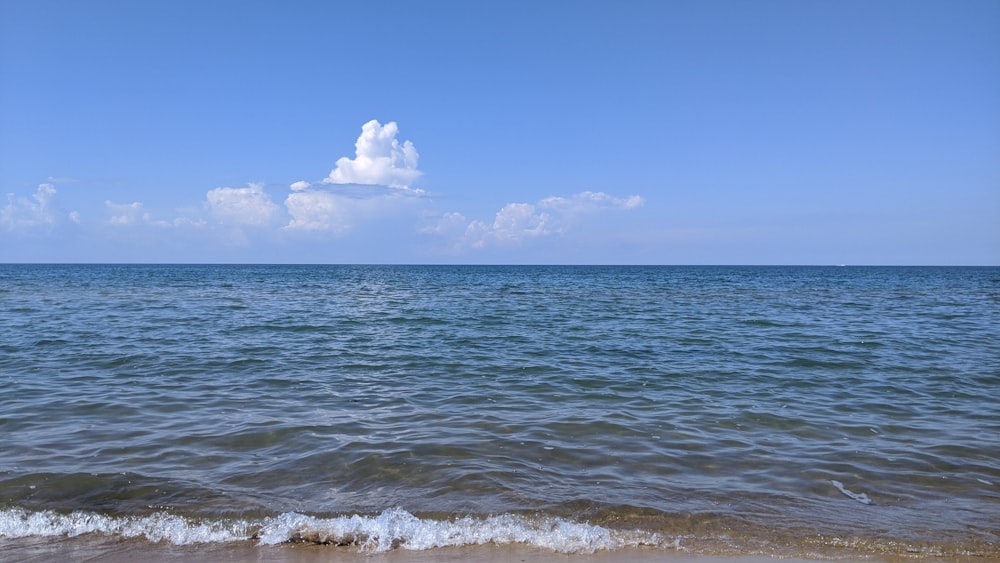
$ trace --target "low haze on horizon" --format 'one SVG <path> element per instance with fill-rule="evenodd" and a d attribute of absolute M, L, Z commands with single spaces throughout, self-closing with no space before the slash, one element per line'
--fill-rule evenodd
<path fill-rule="evenodd" d="M 932 2 L 718 1 L 376 2 L 93 2 L 0 0 L 0 262 L 716 264 L 1000 265 L 1000 3 L 991 1 Z"/>

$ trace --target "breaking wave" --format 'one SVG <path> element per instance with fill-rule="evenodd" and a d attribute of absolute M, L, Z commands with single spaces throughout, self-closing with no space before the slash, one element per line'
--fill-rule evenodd
<path fill-rule="evenodd" d="M 519 544 L 569 553 L 585 553 L 646 545 L 663 545 L 667 543 L 659 535 L 640 531 L 620 531 L 554 517 L 533 517 L 505 514 L 483 518 L 464 517 L 451 520 L 440 520 L 420 518 L 400 508 L 389 509 L 376 516 L 353 515 L 324 518 L 291 512 L 259 520 L 201 520 L 164 513 L 156 513 L 144 516 L 109 516 L 81 510 L 66 514 L 49 511 L 30 512 L 19 508 L 0 510 L 0 537 L 59 536 L 73 537 L 88 534 L 100 534 L 131 538 L 144 538 L 153 542 L 167 542 L 178 545 L 255 540 L 261 545 L 301 542 L 355 546 L 367 552 L 383 552 L 398 548 L 414 550 L 485 544 Z"/>

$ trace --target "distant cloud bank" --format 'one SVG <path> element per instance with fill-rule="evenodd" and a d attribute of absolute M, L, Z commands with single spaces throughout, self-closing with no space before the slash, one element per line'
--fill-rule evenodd
<path fill-rule="evenodd" d="M 644 198 L 635 195 L 624 198 L 617 198 L 601 192 L 584 191 L 567 197 L 554 196 L 543 199 L 534 204 L 524 203 L 509 203 L 502 207 L 496 214 L 492 223 L 476 220 L 467 223 L 461 238 L 461 242 L 474 248 L 482 248 L 491 244 L 508 245 L 520 244 L 530 239 L 566 233 L 589 215 L 609 211 L 634 209 L 644 204 Z M 445 214 L 444 221 L 455 224 L 456 214 Z"/>
<path fill-rule="evenodd" d="M 207 206 L 213 216 L 222 224 L 253 226 L 259 227 L 271 225 L 281 211 L 279 206 L 272 201 L 270 197 L 264 190 L 262 185 L 252 183 L 243 188 L 225 187 L 216 188 L 206 193 Z"/>
<path fill-rule="evenodd" d="M 91 219 L 91 225 L 113 227 L 112 231 L 156 227 L 156 231 L 183 229 L 220 244 L 250 245 L 268 240 L 278 243 L 294 240 L 295 232 L 313 237 L 344 237 L 361 227 L 392 221 L 401 237 L 398 225 L 410 225 L 409 235 L 428 237 L 452 252 L 472 252 L 492 246 L 509 247 L 564 234 L 598 214 L 634 210 L 645 203 L 639 195 L 619 197 L 596 191 L 584 191 L 566 196 L 553 195 L 534 202 L 504 203 L 491 219 L 470 219 L 458 211 L 434 212 L 437 198 L 412 185 L 424 174 L 418 169 L 419 153 L 410 140 L 400 142 L 398 123 L 372 120 L 363 125 L 355 144 L 355 157 L 339 157 L 329 175 L 317 181 L 298 180 L 288 185 L 284 200 L 279 204 L 269 192 L 283 189 L 258 183 L 209 189 L 199 207 L 183 203 L 173 210 L 150 210 L 140 200 L 126 203 L 104 200 L 104 219 Z M 0 226 L 8 232 L 28 231 L 70 223 L 84 228 L 87 223 L 79 211 L 61 212 L 56 205 L 57 191 L 53 183 L 43 183 L 28 197 L 8 193 L 6 205 L 0 209 Z"/>

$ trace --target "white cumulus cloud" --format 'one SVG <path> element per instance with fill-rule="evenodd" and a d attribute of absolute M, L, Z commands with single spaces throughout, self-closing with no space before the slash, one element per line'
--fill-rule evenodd
<path fill-rule="evenodd" d="M 370 222 L 397 215 L 407 209 L 413 210 L 418 201 L 426 195 L 422 190 L 409 187 L 422 174 L 417 168 L 419 155 L 411 141 L 400 142 L 397 138 L 398 126 L 394 121 L 383 125 L 376 119 L 364 124 L 355 144 L 355 158 L 343 157 L 337 160 L 335 167 L 322 182 L 296 181 L 289 185 L 290 192 L 284 202 L 290 220 L 283 228 L 288 231 L 304 231 L 323 232 L 340 235 Z"/>
<path fill-rule="evenodd" d="M 292 230 L 345 232 L 350 229 L 352 217 L 350 200 L 342 196 L 324 191 L 300 191 L 292 191 L 284 202 L 291 219 L 286 228 Z"/>
<path fill-rule="evenodd" d="M 470 222 L 464 234 L 465 242 L 476 248 L 481 248 L 492 242 L 503 244 L 516 244 L 529 239 L 551 234 L 559 230 L 550 214 L 538 211 L 534 205 L 525 203 L 512 203 L 506 205 L 497 212 L 492 223 L 477 220 Z"/>
<path fill-rule="evenodd" d="M 404 214 L 414 214 L 425 199 L 409 190 L 405 192 L 385 187 L 379 189 L 361 188 L 357 186 L 343 186 L 336 189 L 316 187 L 291 192 L 285 200 L 285 205 L 291 219 L 285 227 L 286 230 L 313 231 L 324 231 L 339 235 L 364 225 Z"/>
<path fill-rule="evenodd" d="M 117 227 L 140 228 L 153 227 L 158 229 L 171 228 L 201 228 L 207 226 L 204 220 L 185 217 L 176 217 L 169 220 L 156 218 L 142 203 L 137 201 L 129 203 L 117 203 L 107 199 L 104 204 L 110 213 L 107 224 Z"/>
<path fill-rule="evenodd" d="M 118 226 L 127 226 L 149 221 L 151 218 L 150 214 L 144 210 L 144 206 L 141 202 L 123 203 L 116 203 L 106 199 L 105 204 L 112 214 L 108 221 L 110 224 Z"/>
<path fill-rule="evenodd" d="M 219 222 L 229 225 L 262 227 L 271 224 L 280 212 L 280 207 L 272 201 L 271 197 L 266 193 L 261 185 L 252 183 L 245 187 L 222 187 L 209 190 L 206 195 L 207 205 L 211 213 Z"/>
<path fill-rule="evenodd" d="M 28 228 L 55 224 L 57 217 L 53 207 L 53 201 L 56 195 L 56 189 L 51 183 L 39 184 L 31 199 L 22 196 L 18 197 L 11 193 L 7 194 L 8 202 L 0 211 L 0 224 L 11 230 L 19 228 Z"/>
<path fill-rule="evenodd" d="M 535 206 L 527 203 L 511 203 L 506 205 L 497 212 L 491 227 L 492 236 L 503 242 L 518 242 L 524 239 L 547 235 L 560 230 L 550 214 L 537 211 Z"/>
<path fill-rule="evenodd" d="M 396 122 L 389 122 L 383 126 L 376 120 L 372 120 L 362 125 L 362 132 L 355 144 L 356 150 L 355 159 L 344 157 L 337 160 L 336 166 L 323 182 L 329 184 L 350 184 L 381 185 L 404 189 L 409 189 L 410 185 L 422 174 L 417 168 L 419 155 L 413 143 L 408 140 L 401 144 L 397 139 L 398 129 Z"/>
<path fill-rule="evenodd" d="M 566 233 L 588 216 L 593 214 L 619 210 L 625 211 L 634 209 L 644 204 L 644 198 L 635 195 L 619 198 L 600 192 L 585 191 L 567 197 L 555 196 L 543 199 L 534 204 L 526 203 L 510 203 L 502 207 L 496 214 L 492 222 L 475 220 L 468 223 L 462 236 L 462 243 L 479 249 L 492 243 L 504 245 L 515 245 L 533 239 Z M 444 225 L 452 231 L 458 214 L 446 214 L 439 221 L 436 227 L 423 230 L 429 234 L 445 234 Z"/>

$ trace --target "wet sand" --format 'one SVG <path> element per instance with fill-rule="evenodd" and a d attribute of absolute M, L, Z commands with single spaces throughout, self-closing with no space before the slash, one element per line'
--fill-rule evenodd
<path fill-rule="evenodd" d="M 513 545 L 484 545 L 414 551 L 398 549 L 382 553 L 359 552 L 357 548 L 310 544 L 286 544 L 275 546 L 259 546 L 250 541 L 180 546 L 170 544 L 96 536 L 70 538 L 38 538 L 0 539 L 0 561 L 37 563 L 55 561 L 99 563 L 134 563 L 138 561 L 160 563 L 185 561 L 216 562 L 301 563 L 397 563 L 410 562 L 421 563 L 444 562 L 499 563 L 539 562 L 544 563 L 649 563 L 653 562 L 690 563 L 804 563 L 833 559 L 776 558 L 764 556 L 722 556 L 693 554 L 682 551 L 651 548 L 638 548 L 596 552 L 592 554 L 564 554 L 544 549 Z M 928 561 L 923 558 L 847 558 L 835 558 L 837 562 L 886 561 Z M 950 558 L 946 560 L 957 563 L 995 563 L 995 558 Z"/>

